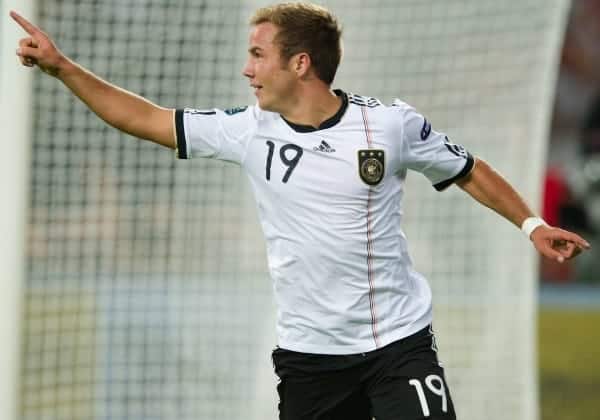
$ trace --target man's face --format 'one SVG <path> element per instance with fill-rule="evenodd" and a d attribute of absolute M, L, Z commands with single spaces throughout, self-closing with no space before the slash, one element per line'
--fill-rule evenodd
<path fill-rule="evenodd" d="M 277 27 L 271 23 L 261 23 L 252 28 L 249 40 L 248 58 L 242 73 L 248 78 L 256 96 L 261 109 L 274 112 L 283 112 L 283 106 L 290 101 L 294 85 L 297 80 L 294 73 L 289 68 L 289 63 L 284 62 L 280 56 L 279 47 L 273 42 L 278 31 Z"/>

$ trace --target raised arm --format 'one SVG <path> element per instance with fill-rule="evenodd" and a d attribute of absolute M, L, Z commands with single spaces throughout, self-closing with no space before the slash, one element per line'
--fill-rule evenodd
<path fill-rule="evenodd" d="M 10 15 L 25 31 L 29 36 L 20 40 L 17 53 L 23 65 L 29 67 L 38 66 L 42 71 L 59 79 L 95 113 L 102 119 L 117 129 L 137 137 L 149 140 L 170 148 L 176 148 L 174 125 L 174 110 L 161 107 L 137 95 L 120 88 L 105 81 L 66 57 L 55 45 L 48 35 L 24 18 L 12 10 Z"/>
<path fill-rule="evenodd" d="M 457 185 L 482 204 L 497 212 L 518 227 L 522 226 L 524 221 L 534 215 L 522 198 L 507 181 L 484 161 L 477 159 L 474 167 L 470 174 L 457 181 Z M 577 234 L 543 224 L 532 230 L 530 237 L 536 248 L 542 255 L 560 262 L 575 257 L 583 250 L 591 248 L 589 244 Z"/>

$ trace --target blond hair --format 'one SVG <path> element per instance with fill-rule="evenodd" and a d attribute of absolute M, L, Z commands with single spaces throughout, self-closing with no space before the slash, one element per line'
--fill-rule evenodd
<path fill-rule="evenodd" d="M 335 77 L 342 55 L 341 37 L 342 29 L 334 15 L 324 7 L 309 3 L 294 3 L 288 2 L 274 5 L 258 9 L 250 20 L 251 25 L 258 25 L 266 22 L 274 24 L 279 30 L 275 38 L 275 43 L 279 46 L 281 57 L 287 61 L 294 55 L 303 52 L 308 54 L 317 77 L 330 86 Z"/>

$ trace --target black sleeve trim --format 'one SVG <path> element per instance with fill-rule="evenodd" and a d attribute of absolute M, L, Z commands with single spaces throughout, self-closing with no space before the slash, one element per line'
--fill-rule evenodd
<path fill-rule="evenodd" d="M 184 120 L 183 122 L 184 109 L 177 109 L 175 112 L 175 123 L 177 142 L 177 157 L 180 159 L 189 159 L 187 148 L 187 143 L 185 137 Z"/>
<path fill-rule="evenodd" d="M 434 187 L 437 191 L 441 191 L 445 189 L 451 185 L 458 180 L 464 177 L 470 173 L 474 166 L 475 161 L 472 155 L 469 152 L 467 155 L 467 162 L 463 168 L 458 174 L 451 178 L 447 180 L 441 182 L 434 185 Z"/>

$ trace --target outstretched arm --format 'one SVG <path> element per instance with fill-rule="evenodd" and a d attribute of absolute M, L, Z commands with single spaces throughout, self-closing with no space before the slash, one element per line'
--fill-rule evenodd
<path fill-rule="evenodd" d="M 470 174 L 457 181 L 457 185 L 482 204 L 488 207 L 504 217 L 515 225 L 520 228 L 525 220 L 535 216 L 522 198 L 506 180 L 484 161 L 477 159 L 474 167 Z M 576 234 L 543 224 L 532 230 L 530 237 L 536 248 L 542 255 L 560 262 L 575 257 L 582 251 L 590 248 L 589 243 Z"/>
<path fill-rule="evenodd" d="M 23 65 L 29 67 L 38 66 L 42 71 L 59 79 L 94 112 L 102 119 L 119 130 L 140 138 L 146 139 L 170 148 L 176 148 L 173 118 L 174 110 L 160 107 L 141 97 L 109 83 L 103 80 L 66 57 L 55 45 L 48 35 L 13 10 L 9 15 L 26 31 L 29 36 L 20 40 L 17 52 Z"/>

